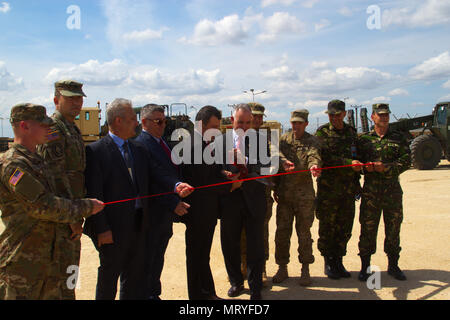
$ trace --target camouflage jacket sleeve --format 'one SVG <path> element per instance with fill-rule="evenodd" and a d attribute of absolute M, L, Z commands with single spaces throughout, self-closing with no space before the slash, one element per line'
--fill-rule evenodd
<path fill-rule="evenodd" d="M 398 176 L 410 168 L 411 164 L 410 150 L 407 142 L 405 137 L 399 134 L 400 135 L 397 135 L 399 142 L 400 140 L 398 151 L 397 158 L 388 169 L 385 174 L 387 175 L 394 176 Z"/>
<path fill-rule="evenodd" d="M 60 194 L 58 195 L 72 198 L 72 195 L 68 178 L 65 172 L 64 163 L 65 165 L 65 140 L 63 132 L 65 131 L 60 128 L 60 126 L 57 119 L 56 123 L 50 128 L 48 136 L 48 142 L 42 145 L 38 145 L 37 150 L 41 156 L 48 164 L 52 169 L 55 178 L 56 188 Z"/>
<path fill-rule="evenodd" d="M 36 219 L 60 223 L 77 223 L 81 218 L 91 216 L 92 206 L 91 201 L 86 199 L 74 200 L 70 200 L 58 197 L 48 191 L 43 183 L 31 173 L 29 169 L 21 162 L 12 161 L 2 169 L 1 176 L 2 183 L 19 203 L 22 204 L 27 214 Z"/>
<path fill-rule="evenodd" d="M 316 165 L 320 168 L 322 166 L 322 162 L 320 152 L 320 143 L 317 137 L 311 135 L 310 140 L 311 140 L 309 145 L 307 158 L 308 160 L 308 168 L 310 169 L 315 165 Z"/>

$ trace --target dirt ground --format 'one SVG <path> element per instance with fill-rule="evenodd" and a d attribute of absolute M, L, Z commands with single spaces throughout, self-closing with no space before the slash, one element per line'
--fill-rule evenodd
<path fill-rule="evenodd" d="M 298 285 L 301 266 L 297 259 L 297 238 L 294 231 L 291 240 L 291 261 L 288 267 L 290 278 L 281 284 L 274 285 L 270 280 L 277 270 L 274 255 L 275 216 L 276 206 L 272 209 L 274 213 L 270 223 L 270 258 L 267 263 L 268 283 L 262 294 L 264 299 L 273 300 L 304 300 L 308 299 L 327 300 L 437 300 L 450 299 L 450 186 L 450 162 L 442 161 L 439 167 L 430 171 L 407 170 L 401 177 L 401 182 L 404 192 L 404 219 L 401 232 L 401 242 L 402 250 L 399 265 L 408 277 L 408 281 L 400 282 L 387 275 L 387 258 L 383 251 L 384 231 L 383 221 L 381 221 L 378 235 L 377 252 L 372 258 L 372 265 L 378 266 L 381 273 L 381 288 L 376 290 L 369 289 L 366 284 L 357 280 L 360 264 L 357 247 L 360 228 L 358 220 L 359 201 L 358 203 L 352 237 L 348 245 L 348 252 L 343 262 L 352 275 L 351 279 L 330 280 L 323 273 L 323 259 L 317 250 L 318 220 L 314 222 L 312 229 L 316 261 L 311 267 L 312 286 L 305 288 Z M 165 265 L 162 275 L 162 300 L 187 300 L 184 232 L 185 228 L 183 224 L 174 224 L 174 233 L 165 256 Z M 90 239 L 83 235 L 79 287 L 77 291 L 77 299 L 86 300 L 94 300 L 97 272 L 99 262 L 97 253 Z M 215 280 L 217 295 L 226 298 L 229 287 L 220 244 L 220 227 L 218 223 L 215 234 L 211 255 L 211 267 Z M 249 295 L 247 290 L 238 299 L 248 299 Z"/>

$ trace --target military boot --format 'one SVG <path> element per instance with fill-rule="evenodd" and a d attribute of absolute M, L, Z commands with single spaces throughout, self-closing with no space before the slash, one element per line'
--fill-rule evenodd
<path fill-rule="evenodd" d="M 289 277 L 288 274 L 287 265 L 279 265 L 279 268 L 276 274 L 273 276 L 272 281 L 272 282 L 277 284 L 282 282 L 288 278 Z"/>
<path fill-rule="evenodd" d="M 365 282 L 369 278 L 371 274 L 367 272 L 367 270 L 370 266 L 370 261 L 371 257 L 370 255 L 368 256 L 361 256 L 361 270 L 358 276 L 358 279 Z"/>
<path fill-rule="evenodd" d="M 309 270 L 309 264 L 302 264 L 301 275 L 299 282 L 300 286 L 310 286 L 311 284 L 311 280 Z"/>
<path fill-rule="evenodd" d="M 345 268 L 343 264 L 343 257 L 340 257 L 336 258 L 336 265 L 338 272 L 340 276 L 340 277 L 345 278 L 350 278 L 351 276 L 350 272 L 348 272 Z"/>
<path fill-rule="evenodd" d="M 325 261 L 325 268 L 324 273 L 331 279 L 340 279 L 340 275 L 336 264 L 336 258 L 332 257 L 324 257 Z"/>
<path fill-rule="evenodd" d="M 396 279 L 402 281 L 407 280 L 406 276 L 398 266 L 398 261 L 399 257 L 397 256 L 388 256 L 388 262 L 389 260 L 388 269 L 388 274 L 392 276 Z"/>

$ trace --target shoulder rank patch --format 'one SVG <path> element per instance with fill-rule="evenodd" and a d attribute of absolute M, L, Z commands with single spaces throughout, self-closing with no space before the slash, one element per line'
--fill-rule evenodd
<path fill-rule="evenodd" d="M 11 177 L 10 176 L 9 182 L 12 186 L 16 186 L 23 176 L 25 174 L 20 169 L 16 169 L 16 170 Z"/>
<path fill-rule="evenodd" d="M 59 132 L 56 130 L 49 130 L 48 135 L 47 133 L 47 138 L 48 142 L 54 141 L 59 139 L 60 137 Z"/>

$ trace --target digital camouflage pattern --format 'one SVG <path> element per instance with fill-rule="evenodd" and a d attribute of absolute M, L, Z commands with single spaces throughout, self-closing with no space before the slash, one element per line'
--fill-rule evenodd
<path fill-rule="evenodd" d="M 50 166 L 52 169 L 52 174 L 55 178 L 56 188 L 56 195 L 70 199 L 79 199 L 84 197 L 86 193 L 84 172 L 86 164 L 85 148 L 81 133 L 76 125 L 66 120 L 60 112 L 56 111 L 52 118 L 55 123 L 50 129 L 49 136 L 49 142 L 38 147 L 38 152 Z M 67 278 L 67 267 L 74 265 L 79 266 L 81 243 L 80 239 L 75 240 L 69 239 L 72 233 L 70 225 L 58 225 L 57 238 L 62 247 L 66 247 L 62 261 L 62 268 L 60 273 L 62 278 Z M 75 290 L 68 290 L 65 294 L 65 299 L 75 299 Z M 83 223 L 82 219 L 79 223 Z"/>
<path fill-rule="evenodd" d="M 79 221 L 84 217 L 90 216 L 92 209 L 92 204 L 88 199 L 70 200 L 55 196 L 56 186 L 50 169 L 39 155 L 31 152 L 19 144 L 13 144 L 11 148 L 0 157 L 0 207 L 5 230 L 0 236 L 0 299 L 62 299 L 68 276 L 61 280 L 60 271 L 65 268 L 61 264 L 66 249 L 57 237 L 58 227 Z"/>
<path fill-rule="evenodd" d="M 374 130 L 360 138 L 370 146 L 370 149 L 365 156 L 365 162 L 382 162 L 388 166 L 386 171 L 382 173 L 374 172 L 365 172 L 365 179 L 362 196 L 362 202 L 360 210 L 360 214 L 361 232 L 359 244 L 360 256 L 367 256 L 376 253 L 376 241 L 378 228 L 382 211 L 385 225 L 385 235 L 384 250 L 388 256 L 398 257 L 401 250 L 400 243 L 400 229 L 403 218 L 403 213 L 402 198 L 403 192 L 399 182 L 399 175 L 409 169 L 410 165 L 410 153 L 408 145 L 402 133 L 390 131 L 389 129 L 385 136 L 380 138 Z"/>
<path fill-rule="evenodd" d="M 360 174 L 349 167 L 322 171 L 322 175 L 317 179 L 317 202 L 316 215 L 319 220 L 319 233 L 318 248 L 323 256 L 334 257 L 341 257 L 346 255 L 346 248 L 351 235 L 355 213 L 355 197 L 360 191 L 360 183 L 359 185 Z M 360 156 L 358 153 L 362 148 L 355 129 L 345 123 L 342 130 L 338 130 L 329 123 L 318 128 L 316 135 L 319 139 L 321 143 L 321 158 L 323 163 L 322 167 L 331 167 L 347 165 L 351 165 L 353 160 L 357 160 Z"/>
<path fill-rule="evenodd" d="M 314 262 L 314 258 L 312 250 L 312 239 L 310 229 L 314 220 L 314 204 L 315 194 L 310 171 L 275 177 L 275 191 L 279 199 L 277 210 L 276 222 L 277 226 L 275 237 L 276 248 L 275 253 L 275 257 L 277 265 L 287 265 L 289 262 L 290 239 L 292 234 L 292 227 L 295 217 L 295 225 L 298 238 L 298 250 L 300 263 L 310 264 Z M 294 163 L 296 171 L 308 170 L 315 165 L 321 168 L 321 162 L 319 142 L 317 138 L 305 132 L 301 139 L 296 139 L 294 133 L 290 132 L 282 136 L 280 140 L 280 158 L 281 162 L 288 160 Z"/>

